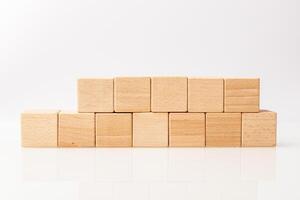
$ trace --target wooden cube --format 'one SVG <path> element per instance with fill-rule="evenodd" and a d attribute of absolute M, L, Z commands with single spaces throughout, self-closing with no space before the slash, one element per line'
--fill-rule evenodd
<path fill-rule="evenodd" d="M 21 114 L 21 123 L 22 147 L 57 147 L 57 141 L 58 119 L 58 110 L 33 110 L 31 111 L 26 111 Z"/>
<path fill-rule="evenodd" d="M 106 79 L 103 78 L 99 79 L 79 79 L 78 82 L 78 111 L 81 112 L 113 112 L 113 79 Z"/>
<path fill-rule="evenodd" d="M 94 147 L 95 145 L 95 114 L 93 113 L 86 113 L 66 112 L 60 112 L 59 115 L 59 123 L 58 146 L 61 147 Z"/>
<path fill-rule="evenodd" d="M 132 114 L 130 113 L 97 113 L 96 116 L 96 146 L 99 147 L 131 147 L 132 145 Z"/>
<path fill-rule="evenodd" d="M 186 112 L 187 110 L 187 78 L 185 77 L 153 77 L 151 80 L 151 108 L 152 112 Z"/>
<path fill-rule="evenodd" d="M 133 113 L 133 146 L 138 147 L 167 147 L 168 145 L 168 113 Z"/>
<path fill-rule="evenodd" d="M 150 110 L 150 78 L 148 77 L 117 77 L 114 81 L 115 86 L 114 95 L 114 108 L 115 112 L 149 112 Z"/>
<path fill-rule="evenodd" d="M 241 113 L 207 113 L 206 116 L 206 146 L 211 147 L 240 147 L 241 145 Z"/>
<path fill-rule="evenodd" d="M 203 113 L 170 113 L 169 116 L 169 146 L 174 147 L 204 147 L 205 145 L 205 114 Z"/>
<path fill-rule="evenodd" d="M 188 112 L 223 112 L 223 84 L 223 79 L 219 78 L 189 78 L 188 81 Z"/>
<path fill-rule="evenodd" d="M 227 112 L 259 112 L 259 108 L 260 86 L 260 79 L 256 78 L 249 79 L 245 78 L 246 79 L 225 79 L 224 82 L 224 88 L 225 86 L 224 95 L 225 95 L 224 100 L 224 111 Z"/>
<path fill-rule="evenodd" d="M 247 147 L 267 147 L 276 146 L 276 135 L 277 119 L 277 115 L 275 112 L 267 111 L 262 111 L 258 113 L 242 113 L 242 146 Z"/>

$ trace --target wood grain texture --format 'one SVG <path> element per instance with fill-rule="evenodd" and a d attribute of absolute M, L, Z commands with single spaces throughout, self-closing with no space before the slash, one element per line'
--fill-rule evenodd
<path fill-rule="evenodd" d="M 148 77 L 118 77 L 114 79 L 114 108 L 115 112 L 149 112 L 150 110 L 150 78 Z"/>
<path fill-rule="evenodd" d="M 223 90 L 224 80 L 220 78 L 189 78 L 188 81 L 188 112 L 223 112 L 223 95 L 224 91 Z"/>
<path fill-rule="evenodd" d="M 58 122 L 58 110 L 32 110 L 30 111 L 26 111 L 21 114 L 21 126 L 22 146 L 25 147 L 57 147 Z"/>
<path fill-rule="evenodd" d="M 136 147 L 167 147 L 168 145 L 168 113 L 133 113 L 133 146 Z"/>
<path fill-rule="evenodd" d="M 258 113 L 242 113 L 242 146 L 247 147 L 267 147 L 276 146 L 276 137 L 277 117 L 277 113 L 269 111 L 262 111 Z"/>
<path fill-rule="evenodd" d="M 203 113 L 170 113 L 169 116 L 169 146 L 172 147 L 204 147 L 205 145 L 205 114 Z"/>
<path fill-rule="evenodd" d="M 96 116 L 96 146 L 99 147 L 131 147 L 132 145 L 132 114 L 130 113 L 116 113 L 104 114 L 97 113 Z"/>
<path fill-rule="evenodd" d="M 185 77 L 153 77 L 151 80 L 151 111 L 154 112 L 186 112 L 187 110 L 187 78 Z"/>
<path fill-rule="evenodd" d="M 207 113 L 206 116 L 206 146 L 209 147 L 240 147 L 241 145 L 241 113 Z"/>
<path fill-rule="evenodd" d="M 256 78 L 249 79 L 245 78 L 246 79 L 225 79 L 224 82 L 224 111 L 227 112 L 259 112 L 259 108 L 260 86 L 260 79 Z"/>
<path fill-rule="evenodd" d="M 95 145 L 95 114 L 93 113 L 85 113 L 65 112 L 60 112 L 59 115 L 59 123 L 58 146 L 61 147 L 94 147 Z"/>
<path fill-rule="evenodd" d="M 113 79 L 106 78 L 100 78 L 98 79 L 79 79 L 78 82 L 78 112 L 113 112 Z"/>

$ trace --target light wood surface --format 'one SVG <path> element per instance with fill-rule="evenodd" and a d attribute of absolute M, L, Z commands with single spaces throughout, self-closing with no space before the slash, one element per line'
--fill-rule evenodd
<path fill-rule="evenodd" d="M 118 77 L 114 79 L 114 108 L 115 112 L 149 112 L 150 110 L 150 78 L 148 77 Z"/>
<path fill-rule="evenodd" d="M 98 79 L 79 79 L 78 82 L 78 112 L 113 112 L 113 79 L 107 78 L 100 78 Z"/>
<path fill-rule="evenodd" d="M 151 80 L 151 111 L 154 112 L 186 112 L 187 110 L 187 78 L 185 77 L 153 77 Z"/>
<path fill-rule="evenodd" d="M 132 114 L 130 113 L 111 113 L 107 114 L 101 113 L 102 114 L 98 113 L 96 115 L 96 146 L 101 147 L 131 147 L 132 145 Z"/>
<path fill-rule="evenodd" d="M 60 112 L 59 115 L 59 129 L 58 146 L 63 147 L 94 147 L 95 145 L 95 114 L 93 113 L 84 113 Z"/>
<path fill-rule="evenodd" d="M 246 79 L 225 79 L 224 82 L 224 89 L 225 87 L 224 96 L 224 111 L 227 112 L 259 112 L 259 108 L 260 86 L 260 79 L 256 78 L 248 78 L 250 79 L 244 78 Z"/>
<path fill-rule="evenodd" d="M 203 113 L 170 113 L 169 116 L 169 146 L 172 147 L 204 147 L 205 145 L 205 114 Z"/>
<path fill-rule="evenodd" d="M 224 80 L 220 78 L 189 78 L 188 81 L 188 112 L 223 112 L 223 92 L 224 94 L 223 87 L 224 83 L 223 85 Z"/>
<path fill-rule="evenodd" d="M 267 147 L 276 146 L 276 135 L 277 119 L 277 115 L 275 112 L 267 111 L 262 111 L 258 113 L 242 113 L 242 146 L 247 147 Z"/>
<path fill-rule="evenodd" d="M 241 113 L 207 113 L 206 116 L 206 146 L 209 147 L 237 147 L 241 146 Z"/>
<path fill-rule="evenodd" d="M 136 147 L 167 147 L 168 145 L 168 113 L 133 113 L 133 146 Z"/>
<path fill-rule="evenodd" d="M 26 111 L 21 114 L 21 125 L 22 147 L 57 147 L 58 120 L 58 110 L 32 110 L 30 111 Z"/>

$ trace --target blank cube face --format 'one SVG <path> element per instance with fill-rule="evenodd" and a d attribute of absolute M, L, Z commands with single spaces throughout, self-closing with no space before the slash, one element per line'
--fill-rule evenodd
<path fill-rule="evenodd" d="M 29 111 L 22 113 L 21 118 L 22 145 L 24 147 L 56 147 L 57 145 L 57 140 L 58 118 L 58 111 L 54 111 L 47 110 L 43 111 Z"/>
<path fill-rule="evenodd" d="M 95 115 L 92 113 L 69 113 L 65 112 L 59 114 L 59 133 L 58 146 L 63 147 L 94 147 L 95 145 Z"/>
<path fill-rule="evenodd" d="M 113 113 L 109 114 L 96 114 L 96 146 L 100 147 L 131 147 L 132 145 L 132 114 L 130 113 Z"/>
<path fill-rule="evenodd" d="M 241 113 L 207 113 L 206 116 L 206 146 L 211 147 L 237 147 L 241 146 Z"/>
<path fill-rule="evenodd" d="M 168 145 L 168 113 L 133 113 L 133 146 L 140 147 L 167 147 Z"/>
<path fill-rule="evenodd" d="M 223 112 L 223 79 L 201 78 L 189 78 L 188 81 L 188 111 L 191 112 Z"/>
<path fill-rule="evenodd" d="M 151 108 L 152 112 L 186 112 L 187 110 L 187 78 L 183 77 L 153 77 L 151 83 L 152 86 L 151 91 Z"/>
<path fill-rule="evenodd" d="M 204 147 L 205 145 L 205 114 L 203 113 L 170 113 L 169 116 L 169 146 L 174 147 Z"/>
<path fill-rule="evenodd" d="M 78 111 L 81 112 L 113 112 L 113 79 L 79 79 L 78 82 Z"/>
<path fill-rule="evenodd" d="M 127 78 L 123 77 L 118 77 L 114 80 L 115 85 L 114 98 L 114 108 L 115 112 L 149 112 L 150 110 L 150 78 L 144 77 L 137 77 Z"/>
<path fill-rule="evenodd" d="M 227 112 L 259 112 L 259 108 L 260 84 L 260 80 L 258 79 L 225 79 L 224 83 L 225 87 L 224 107 L 224 111 Z"/>
<path fill-rule="evenodd" d="M 276 144 L 276 136 L 277 118 L 277 114 L 274 112 L 266 111 L 262 111 L 258 113 L 242 113 L 242 146 L 247 147 L 268 147 L 275 146 Z"/>

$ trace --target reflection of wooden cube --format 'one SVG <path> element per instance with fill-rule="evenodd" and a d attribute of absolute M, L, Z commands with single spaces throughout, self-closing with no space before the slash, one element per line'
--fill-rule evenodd
<path fill-rule="evenodd" d="M 223 79 L 217 78 L 189 78 L 188 81 L 188 111 L 191 112 L 223 112 Z"/>
<path fill-rule="evenodd" d="M 169 146 L 178 147 L 201 147 L 205 146 L 205 114 L 203 113 L 170 113 L 169 116 Z"/>
<path fill-rule="evenodd" d="M 59 133 L 58 146 L 63 147 L 94 147 L 95 145 L 95 117 L 94 113 L 85 113 L 65 112 L 61 112 L 59 115 Z"/>
<path fill-rule="evenodd" d="M 206 116 L 206 146 L 211 147 L 237 147 L 241 146 L 241 113 L 207 113 Z"/>
<path fill-rule="evenodd" d="M 149 112 L 150 110 L 150 78 L 146 77 L 117 77 L 114 81 L 115 86 L 113 87 L 115 88 L 114 93 L 114 108 L 115 112 Z"/>
<path fill-rule="evenodd" d="M 187 110 L 187 78 L 185 77 L 153 77 L 151 80 L 151 86 L 152 84 L 151 93 L 151 108 L 152 112 L 186 112 Z"/>
<path fill-rule="evenodd" d="M 130 113 L 102 113 L 104 114 L 97 113 L 96 116 L 96 146 L 111 147 L 128 147 L 132 146 L 132 114 Z"/>
<path fill-rule="evenodd" d="M 113 112 L 113 79 L 105 79 L 101 78 L 103 79 L 79 79 L 78 82 L 78 111 L 81 112 Z"/>
<path fill-rule="evenodd" d="M 146 147 L 167 147 L 168 145 L 168 113 L 133 113 L 133 146 Z"/>
<path fill-rule="evenodd" d="M 259 112 L 259 107 L 260 85 L 260 81 L 257 77 L 256 79 L 252 78 L 254 79 L 225 79 L 224 84 L 224 91 L 225 89 L 224 98 L 224 111 L 227 112 Z"/>
<path fill-rule="evenodd" d="M 249 147 L 254 147 L 275 146 L 276 144 L 276 135 L 277 119 L 277 115 L 275 112 L 267 111 L 262 111 L 258 113 L 242 113 L 242 146 Z"/>
<path fill-rule="evenodd" d="M 22 145 L 24 147 L 55 147 L 57 146 L 58 112 L 59 111 L 49 110 L 33 110 L 31 111 L 26 111 L 22 113 L 21 118 Z"/>

